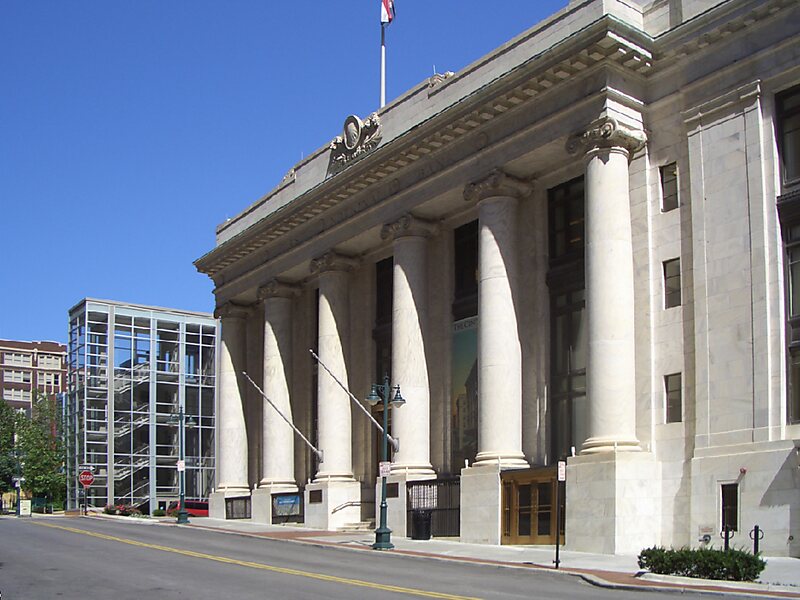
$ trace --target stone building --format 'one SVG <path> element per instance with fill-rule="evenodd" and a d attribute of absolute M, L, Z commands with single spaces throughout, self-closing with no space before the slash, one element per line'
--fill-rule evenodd
<path fill-rule="evenodd" d="M 721 528 L 732 528 L 743 545 L 756 523 L 766 533 L 761 546 L 768 554 L 800 556 L 800 296 L 794 290 L 800 234 L 800 5 L 794 0 L 571 0 L 565 8 L 459 72 L 433 76 L 365 119 L 347 117 L 342 135 L 296 165 L 272 191 L 217 229 L 217 246 L 195 264 L 213 279 L 221 328 L 216 487 L 211 511 L 220 516 L 227 501 L 250 499 L 254 519 L 270 519 L 273 493 L 303 491 L 306 525 L 333 529 L 374 516 L 379 434 L 332 377 L 309 355 L 310 348 L 358 399 L 388 372 L 407 402 L 391 412 L 391 432 L 400 442 L 391 459 L 389 526 L 405 535 L 412 490 L 425 483 L 455 481 L 459 490 L 451 507 L 434 497 L 435 509 L 457 510 L 460 539 L 488 543 L 553 543 L 555 491 L 565 500 L 564 538 L 569 549 L 613 553 L 636 552 L 647 544 L 681 545 L 718 544 Z M 241 373 L 246 372 L 324 455 L 321 464 Z M 554 464 L 566 459 L 566 484 L 558 490 Z"/>

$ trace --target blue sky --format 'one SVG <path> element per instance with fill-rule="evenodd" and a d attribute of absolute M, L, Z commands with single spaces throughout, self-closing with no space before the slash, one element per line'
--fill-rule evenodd
<path fill-rule="evenodd" d="M 202 311 L 214 310 L 211 280 L 196 271 L 192 262 L 213 248 L 215 227 L 270 190 L 297 161 L 337 136 L 347 114 L 367 115 L 379 108 L 379 0 L 280 2 L 273 0 L 74 0 L 4 0 L 0 5 L 0 197 L 3 249 L 0 270 L 0 338 L 66 341 L 68 309 L 86 296 Z M 387 31 L 387 101 L 437 72 L 457 71 L 566 5 L 567 0 L 397 0 L 397 18 Z"/>

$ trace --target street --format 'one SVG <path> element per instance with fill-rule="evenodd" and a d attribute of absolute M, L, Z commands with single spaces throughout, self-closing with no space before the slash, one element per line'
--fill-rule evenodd
<path fill-rule="evenodd" d="M 653 592 L 630 592 L 596 587 L 564 574 L 438 560 L 365 550 L 322 547 L 280 540 L 250 538 L 196 528 L 84 518 L 39 517 L 24 519 L 5 517 L 0 519 L 0 592 L 3 600 L 66 598 L 125 600 L 189 598 L 193 600 L 253 598 L 270 599 L 374 599 L 412 597 L 449 599 L 486 598 L 501 599 L 524 598 L 653 598 Z M 682 593 L 683 598 L 701 597 Z"/>

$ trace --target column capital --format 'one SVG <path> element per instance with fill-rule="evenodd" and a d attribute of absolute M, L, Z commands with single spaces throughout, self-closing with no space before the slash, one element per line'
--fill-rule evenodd
<path fill-rule="evenodd" d="M 310 266 L 310 270 L 312 274 L 317 274 L 329 271 L 352 271 L 359 265 L 360 261 L 356 258 L 343 255 L 331 250 L 318 257 L 312 259 Z"/>
<path fill-rule="evenodd" d="M 405 214 L 395 221 L 391 223 L 384 224 L 381 230 L 381 239 L 397 239 L 403 237 L 428 237 L 434 235 L 438 232 L 438 225 L 430 221 L 418 218 L 410 214 Z"/>
<path fill-rule="evenodd" d="M 259 301 L 263 301 L 270 298 L 292 298 L 298 296 L 301 290 L 300 286 L 280 281 L 277 279 L 273 279 L 263 286 L 259 287 L 257 295 Z"/>
<path fill-rule="evenodd" d="M 247 319 L 250 315 L 249 307 L 231 302 L 227 302 L 216 307 L 214 311 L 214 317 L 221 319 Z"/>
<path fill-rule="evenodd" d="M 587 153 L 597 149 L 606 148 L 623 148 L 627 153 L 629 158 L 644 146 L 647 140 L 645 132 L 622 125 L 612 117 L 603 117 L 590 124 L 587 129 L 580 133 L 572 135 L 567 142 L 566 149 L 570 154 Z"/>
<path fill-rule="evenodd" d="M 529 195 L 533 190 L 532 181 L 518 178 L 507 173 L 500 168 L 496 168 L 485 177 L 483 179 L 470 183 L 465 186 L 463 194 L 465 200 L 470 202 L 475 201 L 479 202 L 485 199 L 493 197 L 502 197 L 523 198 Z"/>

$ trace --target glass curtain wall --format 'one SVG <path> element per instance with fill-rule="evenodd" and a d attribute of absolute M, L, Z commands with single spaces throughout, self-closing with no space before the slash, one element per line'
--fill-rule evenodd
<path fill-rule="evenodd" d="M 70 389 L 64 410 L 71 501 L 77 505 L 80 491 L 76 480 L 78 465 L 94 466 L 95 483 L 89 490 L 89 503 L 95 506 L 110 504 L 132 504 L 148 512 L 178 497 L 177 462 L 179 451 L 177 415 L 183 406 L 187 424 L 185 442 L 187 499 L 206 499 L 211 492 L 214 470 L 214 412 L 216 341 L 216 326 L 213 319 L 190 315 L 87 302 L 82 312 L 72 317 L 70 327 Z M 109 380 L 108 364 L 113 364 L 113 377 Z"/>

